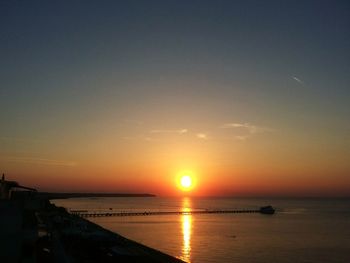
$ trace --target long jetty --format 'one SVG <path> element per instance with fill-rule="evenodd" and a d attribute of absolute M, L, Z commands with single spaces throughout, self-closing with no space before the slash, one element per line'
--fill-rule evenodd
<path fill-rule="evenodd" d="M 236 210 L 206 210 L 184 211 L 150 211 L 128 212 L 90 212 L 83 210 L 71 210 L 71 214 L 77 215 L 81 217 L 109 217 L 116 216 L 120 217 L 131 216 L 141 216 L 164 215 L 182 215 L 205 214 L 225 214 L 248 213 L 252 213 L 271 214 L 275 214 L 275 209 L 271 206 L 266 206 L 259 209 L 249 210 L 244 209 Z"/>

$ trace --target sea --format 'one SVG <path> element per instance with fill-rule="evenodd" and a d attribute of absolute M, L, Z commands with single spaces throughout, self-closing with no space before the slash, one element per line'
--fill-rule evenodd
<path fill-rule="evenodd" d="M 155 197 L 107 197 L 105 198 L 78 198 L 55 200 L 51 201 L 56 205 L 65 207 L 68 211 L 81 210 L 92 212 L 134 212 L 157 211 L 195 211 L 245 209 L 258 209 L 262 206 L 271 205 L 276 209 L 276 213 L 272 215 L 256 213 L 224 214 L 205 214 L 161 215 L 89 218 L 89 220 L 107 229 L 143 244 L 161 251 L 188 262 L 201 263 L 217 262 L 224 263 L 238 262 L 242 263 L 275 262 L 305 262 L 350 263 L 350 199 L 291 198 L 210 198 L 188 197 L 173 198 Z"/>

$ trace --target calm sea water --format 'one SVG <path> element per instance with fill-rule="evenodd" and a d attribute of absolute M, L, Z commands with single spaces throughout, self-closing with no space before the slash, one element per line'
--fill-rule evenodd
<path fill-rule="evenodd" d="M 71 210 L 80 209 L 92 211 L 178 211 L 210 209 L 257 208 L 264 205 L 271 205 L 277 208 L 277 213 L 273 215 L 251 214 L 213 214 L 115 217 L 90 218 L 91 221 L 119 234 L 189 262 L 289 262 L 350 262 L 350 199 L 287 199 L 217 198 L 156 198 L 79 198 L 53 201 L 56 205 L 63 206 Z"/>

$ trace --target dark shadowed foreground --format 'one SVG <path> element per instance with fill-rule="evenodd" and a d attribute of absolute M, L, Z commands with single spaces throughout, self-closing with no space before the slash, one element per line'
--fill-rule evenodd
<path fill-rule="evenodd" d="M 82 218 L 69 214 L 64 208 L 60 208 L 50 204 L 48 200 L 44 198 L 38 198 L 35 193 L 28 193 L 16 196 L 14 195 L 9 199 L 4 199 L 0 200 L 0 231 L 1 263 L 22 262 L 125 262 L 182 262 L 182 261 L 161 252 L 120 236 Z"/>

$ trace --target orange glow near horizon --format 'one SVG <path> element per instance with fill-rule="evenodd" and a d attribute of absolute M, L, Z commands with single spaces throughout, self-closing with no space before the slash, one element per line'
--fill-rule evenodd
<path fill-rule="evenodd" d="M 149 193 L 159 196 L 182 196 L 186 195 L 197 196 L 349 196 L 350 182 L 347 157 L 344 153 L 343 159 L 337 158 L 329 159 L 322 155 L 311 154 L 309 158 L 299 156 L 298 150 L 293 153 L 291 148 L 287 153 L 288 144 L 281 148 L 269 147 L 264 140 L 248 140 L 244 142 L 212 140 L 198 141 L 192 142 L 192 138 L 186 134 L 156 134 L 152 135 L 162 137 L 158 140 L 150 141 L 119 140 L 115 142 L 109 137 L 103 139 L 110 143 L 112 147 L 84 149 L 83 153 L 77 152 L 68 157 L 69 149 L 65 151 L 52 153 L 53 157 L 37 158 L 26 158 L 0 157 L 0 165 L 9 180 L 17 181 L 23 185 L 35 188 L 40 191 L 65 192 L 102 192 Z M 191 186 L 185 188 L 180 179 L 185 176 L 190 176 Z M 76 149 L 82 148 L 79 144 Z"/>
<path fill-rule="evenodd" d="M 200 165 L 199 159 L 194 165 L 188 166 L 187 170 L 177 169 L 182 163 L 166 163 L 161 166 L 151 165 L 153 166 L 140 165 L 135 168 L 113 167 L 109 169 L 104 169 L 94 163 L 72 167 L 52 167 L 32 167 L 28 164 L 21 166 L 17 166 L 5 173 L 7 179 L 17 181 L 23 185 L 36 188 L 40 191 L 87 192 L 101 192 L 150 193 L 159 196 L 181 196 L 185 195 L 198 196 L 348 196 L 349 190 L 349 178 L 339 172 L 338 179 L 327 177 L 328 171 L 319 172 L 314 175 L 317 180 L 307 177 L 308 171 L 294 169 L 291 173 L 287 168 L 282 169 L 277 166 L 263 169 L 256 162 L 255 165 L 261 168 L 258 172 L 251 168 L 247 169 L 246 165 L 241 165 L 220 167 L 206 164 Z M 184 191 L 181 185 L 181 177 L 188 174 L 192 179 L 189 191 Z M 32 172 L 32 168 L 36 168 L 36 173 Z M 342 178 L 342 185 L 338 183 Z"/>

